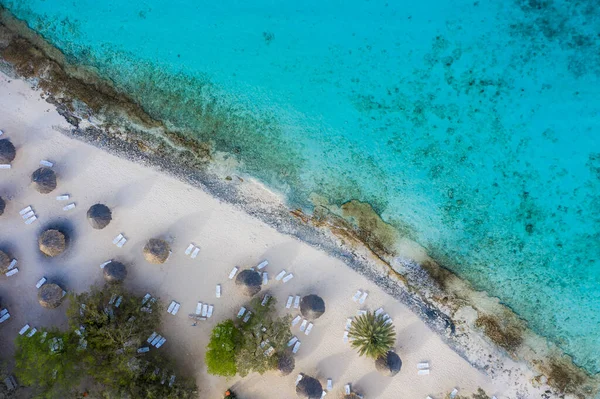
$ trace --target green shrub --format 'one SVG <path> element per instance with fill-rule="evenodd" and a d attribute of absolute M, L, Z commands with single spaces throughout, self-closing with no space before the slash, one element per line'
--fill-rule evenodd
<path fill-rule="evenodd" d="M 213 328 L 205 357 L 205 360 L 210 374 L 224 376 L 233 376 L 237 374 L 236 359 L 236 353 L 240 339 L 240 333 L 231 319 L 220 323 Z"/>
<path fill-rule="evenodd" d="M 387 321 L 381 314 L 376 316 L 371 312 L 367 312 L 366 314 L 356 317 L 352 323 L 349 333 L 352 347 L 358 350 L 360 356 L 364 355 L 374 358 L 385 355 L 393 346 L 395 342 L 395 331 L 392 323 Z"/>

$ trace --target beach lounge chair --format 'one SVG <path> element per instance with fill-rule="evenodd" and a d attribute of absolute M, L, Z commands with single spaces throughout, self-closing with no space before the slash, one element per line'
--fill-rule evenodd
<path fill-rule="evenodd" d="M 268 265 L 268 261 L 266 260 L 262 261 L 258 266 L 257 264 L 257 270 L 261 270 Z"/>
<path fill-rule="evenodd" d="M 29 324 L 27 324 L 23 326 L 19 332 L 19 335 L 22 335 L 29 330 L 30 327 Z"/>
<path fill-rule="evenodd" d="M 238 312 L 237 317 L 240 318 L 243 316 L 246 311 L 246 308 L 245 307 L 241 307 L 240 311 Z"/>
<path fill-rule="evenodd" d="M 120 248 L 124 246 L 127 241 L 127 240 L 124 236 L 117 244 L 116 246 Z"/>
<path fill-rule="evenodd" d="M 121 296 L 119 296 L 115 302 L 115 307 L 117 307 L 118 308 L 122 302 L 123 297 Z"/>
<path fill-rule="evenodd" d="M 24 220 L 28 219 L 35 214 L 33 210 L 30 210 L 30 211 L 22 215 L 22 219 Z"/>
<path fill-rule="evenodd" d="M 142 300 L 142 305 L 143 305 L 147 302 L 153 297 L 150 296 L 152 295 L 148 293 L 146 294 L 145 295 Z"/>
<path fill-rule="evenodd" d="M 173 300 L 168 307 L 167 312 L 170 313 L 172 312 L 176 304 L 175 300 L 174 302 Z"/>
<path fill-rule="evenodd" d="M 21 216 L 31 211 L 32 211 L 32 207 L 30 206 L 25 207 L 27 208 L 22 209 L 19 213 Z"/>
<path fill-rule="evenodd" d="M 343 341 L 344 343 L 348 343 L 349 339 L 348 335 L 349 333 L 348 331 L 344 331 L 343 337 Z"/>
<path fill-rule="evenodd" d="M 172 387 L 173 383 L 174 385 L 175 379 L 176 378 L 174 374 L 172 375 L 171 376 L 169 380 L 169 387 Z"/>
<path fill-rule="evenodd" d="M 300 327 L 300 331 L 304 332 L 308 323 L 308 320 L 304 319 L 302 322 Z"/>
<path fill-rule="evenodd" d="M 6 308 L 1 310 L 0 311 L 0 316 L 2 316 L 6 314 L 7 312 L 8 314 L 8 310 Z"/>
<path fill-rule="evenodd" d="M 7 311 L 6 313 L 1 315 L 0 318 L 0 323 L 2 323 L 9 319 L 10 317 L 10 315 Z M 4 310 L 6 310 L 5 308 Z"/>
<path fill-rule="evenodd" d="M 147 340 L 148 343 L 151 343 L 157 335 L 156 331 L 155 333 L 154 331 Z"/>
<path fill-rule="evenodd" d="M 181 305 L 179 304 L 181 303 L 176 303 L 174 308 L 173 309 L 171 313 L 172 315 L 176 315 L 177 314 L 179 310 Z"/>
<path fill-rule="evenodd" d="M 251 310 L 250 312 L 249 310 L 245 315 L 243 319 L 243 323 L 247 323 L 249 320 L 252 314 Z"/>
<path fill-rule="evenodd" d="M 384 312 L 384 311 L 383 307 L 378 308 L 374 313 L 376 317 L 377 316 L 382 313 Z"/>
<path fill-rule="evenodd" d="M 234 278 L 239 269 L 238 267 L 234 267 L 231 271 L 228 277 L 230 280 Z"/>
<path fill-rule="evenodd" d="M 56 197 L 57 202 L 58 201 L 62 201 L 69 200 L 70 196 L 67 194 L 62 194 L 64 195 L 60 195 Z"/>
<path fill-rule="evenodd" d="M 53 167 L 54 164 L 52 162 L 45 160 L 41 160 L 40 163 L 41 166 L 49 167 L 49 168 Z"/>
<path fill-rule="evenodd" d="M 291 325 L 294 326 L 300 322 L 301 318 L 301 316 L 297 316 L 292 320 Z"/>
<path fill-rule="evenodd" d="M 363 305 L 365 301 L 368 296 L 368 292 L 363 292 L 363 293 L 360 298 L 359 300 L 359 304 Z"/>
<path fill-rule="evenodd" d="M 418 370 L 418 375 L 428 375 L 430 374 L 430 370 L 428 369 L 424 369 L 422 370 Z"/>
<path fill-rule="evenodd" d="M 265 294 L 261 303 L 261 306 L 265 306 L 268 302 L 271 297 L 271 295 L 267 294 Z"/>
<path fill-rule="evenodd" d="M 297 377 L 295 384 L 297 386 L 302 379 L 303 378 L 302 374 L 299 374 Z"/>
<path fill-rule="evenodd" d="M 305 331 L 305 335 L 309 335 L 313 327 L 313 323 L 309 323 Z"/>
<path fill-rule="evenodd" d="M 326 388 L 329 392 L 330 391 L 333 389 L 332 383 L 332 379 L 330 378 L 327 379 L 327 384 Z"/>
<path fill-rule="evenodd" d="M 19 386 L 14 376 L 10 375 L 8 377 L 4 379 L 4 383 L 9 391 L 12 391 L 18 388 Z"/>
<path fill-rule="evenodd" d="M 345 330 L 347 331 L 351 328 L 352 320 L 354 319 L 350 318 L 347 318 L 346 323 Z"/>
<path fill-rule="evenodd" d="M 189 245 L 185 251 L 185 255 L 188 255 L 189 256 L 194 248 L 194 245 L 193 244 L 189 244 Z"/>
<path fill-rule="evenodd" d="M 347 395 L 351 394 L 351 388 L 350 384 L 346 384 L 344 387 L 345 393 Z"/>
<path fill-rule="evenodd" d="M 4 133 L 1 129 L 0 131 L 0 135 L 1 137 Z"/>
<path fill-rule="evenodd" d="M 163 337 L 161 335 L 157 335 L 151 342 L 150 344 L 153 346 L 157 346 L 156 345 Z"/>
<path fill-rule="evenodd" d="M 289 296 L 285 306 L 286 309 L 290 309 L 292 305 L 293 300 L 293 296 Z"/>
<path fill-rule="evenodd" d="M 362 291 L 360 290 L 358 290 L 351 299 L 355 302 L 357 302 L 362 294 Z"/>
<path fill-rule="evenodd" d="M 191 255 L 191 258 L 194 259 L 196 258 L 200 250 L 200 248 L 196 247 L 193 251 Z"/>
<path fill-rule="evenodd" d="M 201 317 L 202 315 L 202 317 L 206 317 L 208 312 L 208 304 L 203 304 L 202 309 Z"/>
<path fill-rule="evenodd" d="M 141 347 L 137 349 L 137 353 L 139 354 L 149 352 L 150 348 L 148 347 Z"/>
<path fill-rule="evenodd" d="M 300 301 L 301 297 L 298 295 L 295 296 L 294 305 L 294 309 L 298 309 L 300 305 Z"/>
<path fill-rule="evenodd" d="M 323 390 L 321 395 L 321 399 L 325 397 L 327 394 L 328 393 L 324 390 Z"/>
<path fill-rule="evenodd" d="M 11 164 L 0 164 L 0 169 L 11 169 Z"/>
<path fill-rule="evenodd" d="M 262 284 L 264 285 L 268 284 L 268 274 L 267 272 L 263 272 L 262 275 Z"/>
<path fill-rule="evenodd" d="M 214 308 L 214 306 L 213 305 L 209 305 L 208 308 L 206 317 L 208 318 L 212 317 L 213 312 Z"/>
<path fill-rule="evenodd" d="M 297 353 L 300 347 L 301 343 L 300 341 L 297 341 L 294 346 L 292 351 L 295 355 Z"/>
<path fill-rule="evenodd" d="M 64 207 L 63 206 L 63 211 L 68 211 L 76 207 L 76 204 L 74 203 L 70 203 L 72 204 L 69 204 Z"/>
<path fill-rule="evenodd" d="M 112 260 L 108 260 L 110 261 L 107 261 L 101 264 L 100 267 L 102 269 L 104 269 L 105 266 L 112 262 Z"/>
<path fill-rule="evenodd" d="M 13 269 L 9 271 L 6 273 L 4 274 L 8 277 L 12 276 L 13 275 L 18 273 L 19 271 L 19 269 L 17 268 L 13 268 Z"/>
<path fill-rule="evenodd" d="M 8 267 L 8 270 L 12 270 L 16 265 L 17 264 L 17 260 L 15 259 L 13 259 L 10 263 Z"/>
<path fill-rule="evenodd" d="M 216 286 L 216 292 L 215 290 L 216 298 L 220 298 L 221 296 L 221 286 L 222 285 L 218 284 Z"/>
<path fill-rule="evenodd" d="M 31 224 L 37 220 L 37 218 L 34 214 L 34 216 L 32 216 L 28 219 L 25 222 L 26 225 L 30 225 Z"/>
<path fill-rule="evenodd" d="M 453 399 L 457 396 L 458 392 L 459 392 L 457 388 L 454 388 L 450 394 L 451 395 L 449 395 L 451 399 Z"/>
<path fill-rule="evenodd" d="M 422 362 L 417 364 L 417 369 L 421 370 L 424 369 L 428 369 L 429 367 L 429 363 L 427 362 Z"/>
<path fill-rule="evenodd" d="M 359 309 L 357 312 L 357 315 L 360 316 L 361 316 L 367 313 L 367 311 L 363 309 Z"/>
<path fill-rule="evenodd" d="M 290 274 L 289 274 L 282 279 L 283 283 L 286 283 L 291 280 L 294 276 L 291 272 Z"/>
<path fill-rule="evenodd" d="M 32 328 L 26 336 L 28 337 L 32 337 L 37 331 L 38 330 L 34 327 L 35 328 Z"/>
<path fill-rule="evenodd" d="M 280 281 L 285 275 L 287 272 L 284 270 L 282 270 L 275 278 L 276 281 Z"/>
<path fill-rule="evenodd" d="M 198 302 L 196 308 L 195 313 L 196 315 L 200 315 L 201 314 L 202 306 L 203 305 L 202 302 Z"/>
<path fill-rule="evenodd" d="M 122 238 L 124 238 L 123 234 L 120 234 L 114 238 L 112 242 L 112 243 L 116 245 Z"/>
<path fill-rule="evenodd" d="M 287 346 L 289 347 L 295 344 L 298 340 L 299 339 L 295 336 L 294 336 L 287 342 Z"/>
<path fill-rule="evenodd" d="M 166 338 L 162 337 L 158 342 L 156 345 L 156 347 L 157 349 L 161 347 L 166 341 Z"/>

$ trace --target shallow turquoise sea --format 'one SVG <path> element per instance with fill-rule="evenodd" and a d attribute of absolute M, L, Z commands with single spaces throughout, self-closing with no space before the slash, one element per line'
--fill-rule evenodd
<path fill-rule="evenodd" d="M 573 356 L 576 363 L 593 373 L 600 372 L 600 201 L 600 14 L 598 1 L 518 0 L 425 0 L 417 2 L 366 0 L 281 2 L 265 0 L 241 1 L 120 1 L 0 0 L 6 7 L 77 62 L 92 66 L 140 102 L 150 113 L 193 136 L 214 141 L 216 148 L 234 153 L 243 163 L 242 169 L 285 193 L 291 206 L 309 207 L 313 192 L 339 204 L 354 198 L 369 202 L 383 218 L 426 247 L 436 258 L 477 287 L 499 298 L 530 323 L 531 327 Z"/>

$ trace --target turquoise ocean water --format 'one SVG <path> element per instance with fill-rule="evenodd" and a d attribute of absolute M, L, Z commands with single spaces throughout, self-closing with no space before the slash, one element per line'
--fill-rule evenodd
<path fill-rule="evenodd" d="M 418 2 L 365 0 L 281 2 L 265 0 L 241 1 L 118 1 L 0 0 L 6 7 L 77 62 L 90 65 L 138 100 L 151 114 L 198 138 L 212 140 L 218 149 L 233 152 L 243 163 L 242 169 L 285 193 L 291 206 L 309 207 L 312 192 L 339 204 L 353 198 L 369 202 L 384 219 L 412 237 L 455 272 L 495 296 L 529 322 L 531 327 L 573 356 L 576 363 L 593 373 L 600 372 L 600 201 L 600 5 L 597 0 L 561 1 L 557 0 L 499 1 L 425 0 Z"/>

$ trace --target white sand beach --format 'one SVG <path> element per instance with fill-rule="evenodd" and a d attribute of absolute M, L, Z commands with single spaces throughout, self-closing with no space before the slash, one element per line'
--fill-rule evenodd
<path fill-rule="evenodd" d="M 480 387 L 498 398 L 516 398 L 515 387 L 502 378 L 494 378 L 475 368 L 444 343 L 442 339 L 404 305 L 385 293 L 372 282 L 352 270 L 341 261 L 294 238 L 281 233 L 237 208 L 164 174 L 116 157 L 92 146 L 67 137 L 58 130 L 71 128 L 50 104 L 24 82 L 0 74 L 0 127 L 18 150 L 11 169 L 0 170 L 0 195 L 7 200 L 6 210 L 0 218 L 0 245 L 9 249 L 18 261 L 18 275 L 0 278 L 1 306 L 8 308 L 12 317 L 0 327 L 0 354 L 10 356 L 14 349 L 12 343 L 24 323 L 36 327 L 65 326 L 64 305 L 54 310 L 43 309 L 37 302 L 35 283 L 43 276 L 58 282 L 68 291 L 81 292 L 93 284 L 103 284 L 100 264 L 111 258 L 124 262 L 130 271 L 124 285 L 140 294 L 150 293 L 168 304 L 172 299 L 181 303 L 181 311 L 175 316 L 165 313 L 161 332 L 168 340 L 161 349 L 175 357 L 196 377 L 202 398 L 220 398 L 224 390 L 233 385 L 238 395 L 247 399 L 296 397 L 294 382 L 299 371 L 317 377 L 325 387 L 326 378 L 333 378 L 334 390 L 327 396 L 338 397 L 347 383 L 367 398 L 442 398 L 455 388 L 469 395 Z M 208 375 L 204 363 L 205 349 L 212 327 L 224 319 L 231 318 L 248 299 L 238 292 L 228 274 L 235 265 L 241 269 L 255 266 L 264 259 L 268 260 L 269 283 L 263 289 L 276 296 L 278 312 L 296 314 L 298 310 L 284 308 L 288 295 L 318 294 L 325 300 L 326 311 L 308 336 L 293 327 L 292 332 L 303 342 L 296 358 L 296 369 L 288 377 L 280 377 L 273 372 L 228 380 Z M 359 309 L 374 310 L 382 306 L 392 318 L 397 332 L 396 350 L 403 362 L 402 370 L 394 377 L 383 377 L 376 371 L 372 360 L 362 358 L 342 340 L 346 319 L 355 316 Z M 71 241 L 65 254 L 51 260 L 44 258 L 37 249 L 37 236 L 42 228 L 52 223 L 60 223 L 72 229 Z M 39 167 L 40 160 L 51 160 L 58 177 L 58 188 L 50 194 L 41 195 L 29 186 L 30 174 Z M 173 254 L 163 266 L 149 265 L 142 257 L 142 249 L 146 241 L 155 236 L 172 242 Z M 113 210 L 113 221 L 104 230 L 92 230 L 86 219 L 86 211 L 94 203 L 104 203 Z M 193 327 L 186 314 L 193 312 L 198 301 L 215 305 L 213 317 Z M 28 206 L 33 208 L 39 220 L 26 226 L 18 212 Z M 358 289 L 370 293 L 363 306 L 353 302 L 352 297 Z M 273 279 L 283 269 L 295 275 L 287 284 Z M 194 260 L 183 253 L 191 242 L 201 249 Z M 430 375 L 417 376 L 418 362 L 429 362 Z M 128 240 L 121 249 L 113 245 L 111 240 L 121 232 Z M 222 284 L 222 298 L 215 298 L 216 284 Z M 56 195 L 69 194 L 69 201 L 56 201 Z M 71 202 L 77 204 L 73 210 L 64 211 L 63 207 Z"/>

